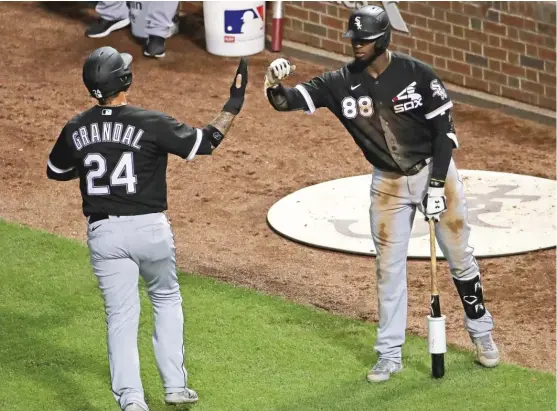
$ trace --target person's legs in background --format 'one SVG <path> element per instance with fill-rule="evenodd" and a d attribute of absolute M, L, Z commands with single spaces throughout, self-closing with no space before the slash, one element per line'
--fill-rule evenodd
<path fill-rule="evenodd" d="M 114 31 L 125 27 L 130 24 L 129 14 L 129 10 L 125 1 L 99 1 L 96 6 L 96 11 L 99 15 L 99 20 L 91 25 L 85 32 L 86 36 L 92 38 L 99 38 L 107 36 Z"/>
<path fill-rule="evenodd" d="M 165 47 L 166 39 L 172 35 L 175 24 L 174 19 L 179 5 L 179 1 L 147 1 L 142 3 L 147 11 L 145 32 L 148 36 L 144 51 L 144 56 L 160 58 L 165 57 Z"/>

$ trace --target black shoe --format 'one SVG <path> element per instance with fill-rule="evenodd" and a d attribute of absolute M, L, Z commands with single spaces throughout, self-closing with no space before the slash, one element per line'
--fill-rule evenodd
<path fill-rule="evenodd" d="M 165 56 L 165 38 L 158 36 L 152 36 L 152 35 L 148 37 L 144 51 L 144 56 L 152 57 L 161 58 Z"/>
<path fill-rule="evenodd" d="M 129 18 L 118 20 L 112 21 L 101 19 L 91 25 L 85 32 L 86 36 L 92 38 L 99 38 L 104 37 L 108 35 L 112 32 L 128 26 L 130 22 Z"/>

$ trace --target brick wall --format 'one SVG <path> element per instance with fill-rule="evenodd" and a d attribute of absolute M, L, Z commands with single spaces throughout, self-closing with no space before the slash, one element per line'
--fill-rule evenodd
<path fill-rule="evenodd" d="M 398 32 L 393 33 L 391 49 L 407 53 L 432 65 L 443 80 L 469 88 L 483 91 L 546 108 L 556 110 L 556 24 L 556 4 L 552 2 L 517 2 L 503 1 L 471 2 L 421 2 L 401 2 L 397 4 L 411 33 L 405 34 Z M 345 55 L 352 55 L 349 41 L 342 38 L 351 10 L 346 4 L 363 3 L 380 4 L 376 2 L 296 2 L 284 2 L 284 38 Z M 267 15 L 268 33 L 272 20 L 272 3 L 267 1 Z"/>

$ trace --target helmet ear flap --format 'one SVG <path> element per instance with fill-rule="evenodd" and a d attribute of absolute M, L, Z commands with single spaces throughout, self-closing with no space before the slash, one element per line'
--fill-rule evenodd
<path fill-rule="evenodd" d="M 120 77 L 120 81 L 124 84 L 128 84 L 131 83 L 132 79 L 132 73 L 130 73 Z"/>
<path fill-rule="evenodd" d="M 119 91 L 127 91 L 131 85 L 133 77 L 132 73 L 131 72 L 121 77 L 120 76 L 120 80 L 123 85 L 123 88 Z"/>
<path fill-rule="evenodd" d="M 391 31 L 389 28 L 383 35 L 376 40 L 375 45 L 375 51 L 376 55 L 379 55 L 384 53 L 388 47 L 390 43 L 391 37 Z"/>

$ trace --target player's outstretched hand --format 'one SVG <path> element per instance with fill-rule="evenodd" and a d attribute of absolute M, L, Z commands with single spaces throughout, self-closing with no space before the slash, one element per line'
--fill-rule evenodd
<path fill-rule="evenodd" d="M 265 88 L 271 87 L 279 83 L 290 75 L 296 70 L 296 66 L 291 64 L 289 61 L 283 58 L 276 59 L 270 64 L 265 76 Z"/>
<path fill-rule="evenodd" d="M 248 65 L 246 57 L 242 57 L 235 75 L 234 79 L 230 88 L 230 97 L 225 105 L 223 110 L 231 113 L 237 115 L 240 111 L 243 105 L 248 79 Z"/>

